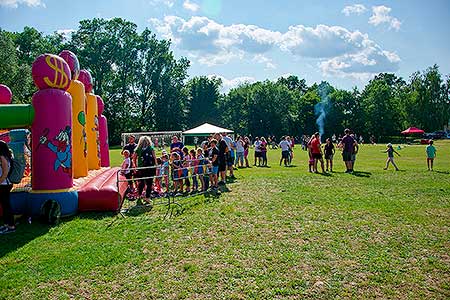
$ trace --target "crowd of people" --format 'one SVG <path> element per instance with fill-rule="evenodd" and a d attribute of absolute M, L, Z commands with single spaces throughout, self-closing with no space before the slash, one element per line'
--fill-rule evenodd
<path fill-rule="evenodd" d="M 266 137 L 255 137 L 253 143 L 249 136 L 239 136 L 235 139 L 226 133 L 219 134 L 217 133 L 210 136 L 200 143 L 190 150 L 177 136 L 173 136 L 168 152 L 164 149 L 159 157 L 155 153 L 155 146 L 149 136 L 141 136 L 137 144 L 134 136 L 130 136 L 128 142 L 123 148 L 122 153 L 123 157 L 122 172 L 129 184 L 129 189 L 138 197 L 144 195 L 147 201 L 154 197 L 164 196 L 170 193 L 176 196 L 208 191 L 219 193 L 219 185 L 226 185 L 227 179 L 231 180 L 235 179 L 234 172 L 236 168 L 250 168 L 249 157 L 249 149 L 254 148 L 254 160 L 253 166 L 268 167 L 267 149 L 281 149 L 281 155 L 279 165 L 291 166 L 294 156 L 295 138 L 290 136 L 283 136 L 278 144 L 274 136 Z M 345 129 L 344 134 L 326 139 L 322 146 L 321 135 L 317 132 L 311 136 L 303 136 L 301 140 L 302 148 L 308 152 L 308 172 L 319 173 L 319 168 L 322 173 L 333 172 L 335 152 L 340 149 L 345 167 L 345 173 L 353 173 L 359 148 L 358 136 Z M 394 154 L 401 155 L 389 144 L 384 152 L 388 154 L 385 169 L 391 164 L 398 170 L 394 160 Z M 432 170 L 436 149 L 432 143 L 426 148 L 428 169 Z M 359 141 L 363 143 L 363 138 L 359 135 Z"/>
<path fill-rule="evenodd" d="M 200 146 L 189 150 L 177 136 L 173 136 L 168 151 L 164 149 L 158 157 L 155 152 L 155 145 L 149 136 L 141 136 L 137 144 L 134 136 L 129 136 L 128 142 L 122 149 L 123 160 L 121 171 L 129 185 L 128 193 L 149 202 L 152 197 L 164 196 L 169 193 L 176 195 L 209 191 L 220 193 L 218 187 L 226 184 L 227 180 L 232 180 L 236 178 L 234 174 L 235 168 L 250 168 L 249 159 L 249 149 L 254 148 L 254 166 L 268 167 L 267 150 L 281 148 L 280 166 L 291 166 L 294 156 L 295 139 L 290 136 L 283 136 L 278 144 L 275 137 L 255 137 L 253 144 L 250 136 L 239 136 L 235 139 L 225 133 L 220 134 L 216 133 L 201 142 Z M 308 152 L 309 159 L 308 164 L 310 172 L 318 172 L 319 163 L 322 172 L 333 172 L 334 165 L 333 160 L 337 149 L 341 150 L 347 173 L 353 173 L 360 142 L 364 140 L 351 133 L 349 129 L 345 129 L 343 136 L 327 138 L 323 147 L 320 134 L 316 133 L 310 137 L 303 136 L 301 140 L 302 148 Z M 0 234 L 15 232 L 15 222 L 10 203 L 10 193 L 13 185 L 9 177 L 14 156 L 5 141 L 0 141 L 0 197 L 5 225 L 0 226 Z M 432 172 L 437 151 L 432 140 L 426 148 L 427 169 Z M 396 170 L 400 170 L 394 160 L 394 154 L 401 156 L 389 142 L 384 151 L 387 155 L 385 170 L 392 164 Z M 371 143 L 375 140 L 371 137 Z"/>
<path fill-rule="evenodd" d="M 219 193 L 219 185 L 226 185 L 227 179 L 231 180 L 235 179 L 234 171 L 235 167 L 249 167 L 248 155 L 250 146 L 249 137 L 239 137 L 235 140 L 225 133 L 211 135 L 197 147 L 190 149 L 179 140 L 177 136 L 172 137 L 169 152 L 164 149 L 158 158 L 155 153 L 154 145 L 148 136 L 141 136 L 137 144 L 134 136 L 130 136 L 128 142 L 123 148 L 122 153 L 123 157 L 122 172 L 129 184 L 129 192 L 137 197 L 144 195 L 144 200 L 149 201 L 154 197 L 166 196 L 169 192 L 176 196 L 208 191 Z M 169 184 L 169 177 L 174 184 Z"/>

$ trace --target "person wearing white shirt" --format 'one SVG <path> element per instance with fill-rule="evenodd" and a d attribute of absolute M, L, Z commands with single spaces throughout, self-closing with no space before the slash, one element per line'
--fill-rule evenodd
<path fill-rule="evenodd" d="M 287 166 L 289 160 L 291 148 L 291 144 L 287 139 L 287 137 L 283 137 L 279 145 L 282 151 L 282 155 L 280 161 L 280 167 L 283 160 L 284 160 L 284 165 Z"/>
<path fill-rule="evenodd" d="M 255 150 L 255 157 L 254 166 L 256 166 L 256 162 L 258 159 L 258 164 L 260 167 L 261 161 L 261 157 L 262 153 L 260 147 L 262 143 L 259 138 L 260 137 L 256 137 L 255 140 L 254 146 Z"/>

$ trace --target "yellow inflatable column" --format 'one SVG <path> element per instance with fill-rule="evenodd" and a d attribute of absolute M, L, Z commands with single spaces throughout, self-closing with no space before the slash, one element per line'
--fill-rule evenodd
<path fill-rule="evenodd" d="M 67 92 L 71 94 L 72 98 L 72 156 L 72 163 L 73 177 L 76 178 L 83 177 L 88 175 L 87 145 L 86 132 L 86 104 L 85 93 L 90 91 L 92 88 L 92 78 L 89 72 L 84 69 L 82 77 L 81 74 L 79 62 L 77 56 L 72 52 L 68 50 L 64 50 L 58 55 L 64 59 L 70 68 L 72 80 L 71 80 L 69 88 Z"/>
<path fill-rule="evenodd" d="M 73 153 L 72 162 L 74 178 L 84 177 L 88 175 L 87 143 L 85 124 L 86 126 L 86 118 L 85 109 L 86 105 L 84 84 L 77 80 L 72 80 L 70 85 L 68 91 L 72 96 L 72 149 Z"/>
<path fill-rule="evenodd" d="M 94 170 L 100 168 L 100 159 L 99 142 L 98 119 L 98 111 L 97 100 L 96 95 L 90 93 L 86 93 L 86 102 L 87 106 L 86 113 L 86 126 L 88 149 L 88 166 L 89 170 Z"/>

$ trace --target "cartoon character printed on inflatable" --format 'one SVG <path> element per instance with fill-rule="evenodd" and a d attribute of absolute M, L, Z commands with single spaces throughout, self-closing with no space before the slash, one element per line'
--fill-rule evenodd
<path fill-rule="evenodd" d="M 58 135 L 54 139 L 55 143 L 51 142 L 46 135 L 42 135 L 39 140 L 40 144 L 45 145 L 53 152 L 56 154 L 56 158 L 54 162 L 54 171 L 56 171 L 61 167 L 64 172 L 71 176 L 72 176 L 72 159 L 70 141 L 71 133 L 71 129 L 68 125 L 66 128 L 60 131 Z"/>

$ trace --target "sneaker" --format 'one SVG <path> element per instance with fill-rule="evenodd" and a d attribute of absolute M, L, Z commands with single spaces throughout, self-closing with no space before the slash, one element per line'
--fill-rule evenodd
<path fill-rule="evenodd" d="M 2 226 L 0 226 L 0 232 L 6 231 L 5 230 L 9 227 L 5 225 L 4 225 Z"/>

